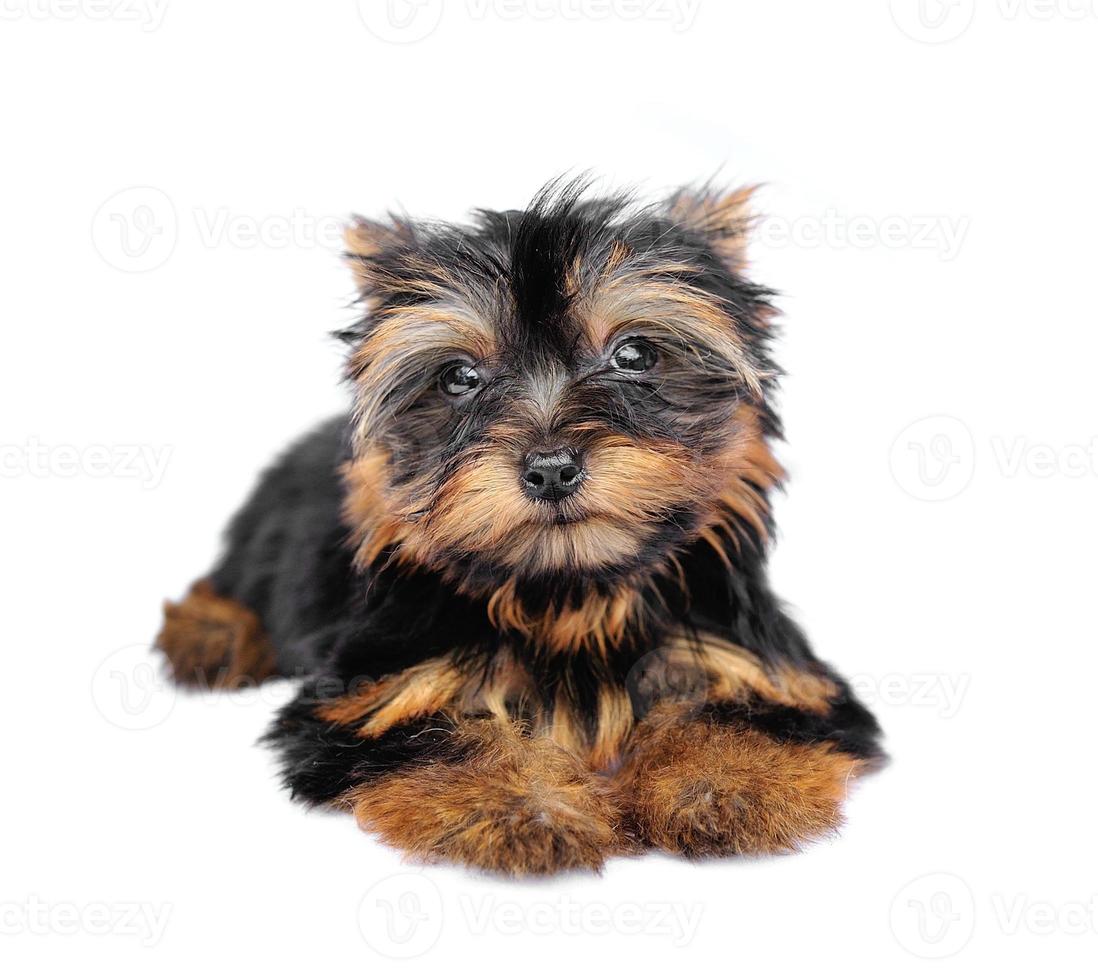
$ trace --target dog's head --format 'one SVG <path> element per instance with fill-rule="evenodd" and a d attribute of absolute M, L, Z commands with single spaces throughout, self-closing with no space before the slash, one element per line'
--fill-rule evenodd
<path fill-rule="evenodd" d="M 765 534 L 765 492 L 780 474 L 764 443 L 776 424 L 766 400 L 775 372 L 767 354 L 769 294 L 742 275 L 749 192 L 683 191 L 656 206 L 639 208 L 623 197 L 591 199 L 574 183 L 544 190 L 526 211 L 478 212 L 469 226 L 357 220 L 347 233 L 348 253 L 367 313 L 345 336 L 351 344 L 348 370 L 355 390 L 355 457 L 349 468 L 348 517 L 360 533 L 359 559 L 369 563 L 387 554 L 444 572 L 466 583 L 593 576 L 605 581 L 662 565 L 687 543 L 704 537 L 720 548 L 737 525 L 751 534 Z"/>

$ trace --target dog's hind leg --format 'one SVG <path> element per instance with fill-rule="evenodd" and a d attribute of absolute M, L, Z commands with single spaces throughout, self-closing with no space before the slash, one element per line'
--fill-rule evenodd
<path fill-rule="evenodd" d="M 173 678 L 180 685 L 215 688 L 239 687 L 257 683 L 277 673 L 275 654 L 256 613 L 235 600 L 217 595 L 208 579 L 201 579 L 194 584 L 185 598 L 178 603 L 167 601 L 164 605 L 164 621 L 154 645 L 166 654 Z"/>

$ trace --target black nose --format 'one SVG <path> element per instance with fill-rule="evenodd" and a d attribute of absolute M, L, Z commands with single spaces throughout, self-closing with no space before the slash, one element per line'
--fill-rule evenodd
<path fill-rule="evenodd" d="M 558 501 L 572 494 L 579 486 L 583 473 L 578 455 L 569 450 L 561 448 L 548 453 L 532 453 L 526 459 L 522 474 L 522 483 L 527 494 L 536 499 L 554 501 Z"/>

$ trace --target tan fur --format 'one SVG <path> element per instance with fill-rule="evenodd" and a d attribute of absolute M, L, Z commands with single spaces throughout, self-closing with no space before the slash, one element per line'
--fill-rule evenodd
<path fill-rule="evenodd" d="M 730 437 L 715 467 L 723 474 L 722 484 L 714 496 L 715 503 L 700 535 L 726 562 L 731 562 L 724 550 L 728 545 L 738 549 L 742 535 L 738 527 L 745 525 L 763 541 L 768 539 L 767 523 L 770 511 L 766 493 L 780 485 L 785 477 L 785 471 L 774 455 L 764 435 L 758 409 L 753 405 L 746 403 L 739 406 L 734 414 Z"/>
<path fill-rule="evenodd" d="M 578 493 L 561 502 L 560 511 L 567 524 L 553 523 L 543 506 L 526 498 L 518 487 L 516 457 L 508 448 L 490 441 L 488 448 L 454 470 L 433 500 L 428 514 L 404 535 L 405 546 L 416 561 L 438 567 L 441 553 L 470 551 L 490 557 L 506 568 L 522 569 L 526 574 L 563 568 L 594 569 L 605 567 L 635 553 L 642 543 L 645 526 L 664 511 L 686 501 L 690 490 L 706 477 L 693 466 L 689 454 L 680 446 L 664 441 L 641 444 L 610 434 L 592 433 L 585 442 L 587 478 Z"/>
<path fill-rule="evenodd" d="M 349 791 L 341 802 L 352 809 L 360 825 L 386 842 L 420 858 L 452 861 L 508 875 L 546 874 L 575 868 L 598 869 L 609 855 L 629 848 L 607 789 L 576 757 L 544 738 L 528 737 L 517 726 L 491 721 L 463 721 L 453 735 L 463 761 L 435 763 L 411 768 Z"/>
<path fill-rule="evenodd" d="M 599 691 L 595 735 L 590 744 L 586 758 L 589 765 L 597 771 L 609 771 L 616 767 L 620 761 L 622 749 L 634 726 L 634 714 L 632 704 L 627 691 L 617 686 L 605 686 Z"/>
<path fill-rule="evenodd" d="M 861 771 L 863 763 L 825 743 L 808 745 L 778 742 L 750 729 L 692 719 L 671 705 L 653 712 L 635 731 L 632 742 L 635 747 L 616 778 L 619 794 L 641 840 L 646 844 L 690 856 L 781 853 L 798 849 L 803 844 L 831 834 L 841 823 L 841 806 L 850 780 Z"/>
<path fill-rule="evenodd" d="M 741 406 L 723 456 L 702 465 L 678 443 L 653 440 L 642 444 L 611 433 L 587 432 L 587 477 L 580 491 L 559 505 L 566 524 L 552 523 L 538 504 L 525 498 L 518 487 L 513 453 L 493 444 L 453 470 L 439 491 L 429 496 L 426 483 L 413 481 L 397 495 L 389 489 L 387 453 L 378 446 L 367 447 L 343 472 L 347 487 L 344 516 L 356 537 L 358 563 L 368 566 L 388 547 L 401 545 L 400 559 L 446 571 L 446 552 L 476 552 L 505 566 L 529 573 L 564 568 L 599 569 L 632 555 L 643 545 L 645 528 L 665 512 L 706 498 L 722 501 L 724 509 L 712 512 L 709 529 L 730 519 L 746 521 L 765 535 L 766 500 L 755 487 L 766 488 L 778 481 L 782 471 L 766 447 L 751 409 Z M 607 607 L 607 626 L 614 630 L 628 610 L 625 598 Z M 555 646 L 568 646 L 577 625 L 561 624 Z M 496 607 L 502 613 L 508 602 L 501 596 Z M 580 611 L 578 626 L 592 621 Z"/>
<path fill-rule="evenodd" d="M 358 737 L 376 737 L 395 726 L 408 724 L 428 716 L 444 713 L 460 717 L 489 715 L 509 725 L 521 717 L 530 732 L 577 756 L 594 770 L 607 770 L 616 766 L 633 723 L 632 705 L 624 688 L 608 688 L 600 693 L 594 733 L 589 733 L 568 699 L 562 695 L 548 711 L 541 707 L 531 676 L 518 660 L 502 650 L 488 675 L 461 672 L 449 658 L 436 658 L 362 686 L 342 696 L 329 699 L 316 709 L 317 718 L 353 729 Z"/>
<path fill-rule="evenodd" d="M 739 701 L 754 696 L 773 703 L 815 713 L 825 713 L 838 691 L 827 677 L 786 667 L 767 670 L 756 655 L 744 648 L 709 634 L 696 635 L 672 635 L 653 661 L 653 666 L 663 665 L 676 675 L 679 686 L 686 680 L 686 688 L 695 700 L 714 701 Z"/>
<path fill-rule="evenodd" d="M 343 520 L 350 530 L 355 550 L 355 563 L 360 568 L 367 568 L 376 561 L 384 550 L 400 542 L 405 530 L 405 521 L 386 500 L 385 491 L 388 481 L 388 461 L 386 452 L 378 446 L 367 448 L 342 468 L 342 476 L 346 490 L 343 502 Z"/>
<path fill-rule="evenodd" d="M 588 739 L 583 724 L 570 700 L 564 692 L 558 691 L 555 703 L 547 720 L 539 715 L 534 729 L 560 747 L 578 756 L 582 756 L 587 749 Z"/>
<path fill-rule="evenodd" d="M 352 223 L 344 229 L 344 242 L 347 254 L 347 260 L 357 278 L 366 274 L 365 264 L 374 259 L 386 249 L 395 247 L 407 243 L 413 236 L 412 226 L 408 223 L 393 217 L 391 223 L 380 222 L 357 216 Z"/>
<path fill-rule="evenodd" d="M 681 224 L 703 235 L 712 242 L 717 252 L 731 271 L 738 272 L 745 266 L 747 242 L 753 219 L 750 206 L 751 198 L 757 190 L 757 186 L 745 186 L 729 192 L 717 192 L 704 189 L 681 191 L 671 199 L 669 209 L 671 217 Z"/>
<path fill-rule="evenodd" d="M 488 674 L 463 672 L 450 657 L 436 658 L 365 685 L 345 695 L 325 702 L 316 712 L 325 721 L 351 727 L 359 737 L 376 737 L 393 727 L 444 712 L 465 717 L 488 715 L 507 722 L 522 718 L 531 732 L 574 754 L 596 772 L 610 772 L 618 766 L 635 725 L 633 704 L 625 687 L 607 684 L 599 693 L 592 731 L 580 718 L 563 689 L 555 704 L 544 710 L 529 671 L 506 648 L 498 653 Z M 825 713 L 838 691 L 826 677 L 790 668 L 767 669 L 752 652 L 708 634 L 671 635 L 662 648 L 643 660 L 643 674 L 632 679 L 637 692 L 646 702 L 697 703 L 757 699 L 813 713 Z"/>
<path fill-rule="evenodd" d="M 621 642 L 630 626 L 636 626 L 643 615 L 643 601 L 636 589 L 627 584 L 620 586 L 610 595 L 590 594 L 582 597 L 577 603 L 570 600 L 552 604 L 537 612 L 528 611 L 517 594 L 515 581 L 509 581 L 494 590 L 488 598 L 487 611 L 490 621 L 498 630 L 515 632 L 548 651 L 558 653 L 576 653 L 584 649 L 604 656 L 611 647 Z"/>
<path fill-rule="evenodd" d="M 353 810 L 361 826 L 416 857 L 445 860 L 512 875 L 545 874 L 576 868 L 598 869 L 607 857 L 649 846 L 692 856 L 786 852 L 837 829 L 848 783 L 865 765 L 828 743 L 806 744 L 782 743 L 749 728 L 699 719 L 692 706 L 672 703 L 659 705 L 634 729 L 626 699 L 609 694 L 598 710 L 600 738 L 589 744 L 566 702 L 560 702 L 547 727 L 497 718 L 451 717 L 452 734 L 448 754 L 351 789 L 338 802 Z M 616 766 L 623 747 L 627 750 L 621 766 Z M 599 759 L 616 762 L 599 769 Z"/>
<path fill-rule="evenodd" d="M 640 323 L 646 336 L 666 336 L 681 342 L 689 349 L 700 343 L 717 352 L 737 368 L 742 381 L 753 394 L 761 396 L 766 375 L 750 355 L 747 344 L 730 316 L 712 295 L 681 281 L 691 274 L 691 266 L 667 262 L 654 268 L 639 257 L 635 261 L 624 260 L 612 274 L 601 279 L 598 289 L 576 301 L 578 314 L 586 325 L 591 342 L 596 349 L 608 348 L 623 331 L 636 329 Z"/>
<path fill-rule="evenodd" d="M 166 601 L 163 608 L 164 622 L 154 645 L 166 654 L 174 679 L 180 684 L 214 687 L 237 687 L 259 682 L 273 674 L 276 668 L 274 652 L 256 615 L 240 603 L 216 595 L 209 580 L 198 580 L 181 603 Z"/>
<path fill-rule="evenodd" d="M 356 459 L 346 468 L 348 523 L 356 536 L 359 564 L 368 565 L 390 548 L 396 560 L 446 571 L 448 553 L 476 553 L 504 567 L 531 574 L 569 569 L 597 571 L 636 554 L 645 545 L 645 529 L 670 511 L 703 500 L 715 501 L 697 534 L 727 560 L 743 526 L 762 538 L 767 531 L 765 491 L 781 479 L 781 470 L 767 447 L 755 407 L 742 405 L 729 425 L 727 445 L 714 458 L 701 458 L 670 440 L 632 441 L 592 423 L 553 433 L 558 438 L 584 444 L 587 475 L 581 490 L 560 504 L 561 523 L 548 521 L 545 508 L 523 496 L 516 470 L 536 433 L 550 424 L 559 378 L 520 398 L 511 419 L 492 426 L 476 453 L 455 461 L 445 476 L 429 470 L 397 489 L 390 485 L 388 451 L 372 441 L 383 394 L 408 362 L 436 351 L 440 359 L 461 354 L 476 360 L 491 359 L 498 345 L 495 324 L 511 310 L 509 294 L 463 281 L 458 273 L 409 254 L 404 258 L 399 287 L 422 301 L 377 312 L 367 334 L 350 358 L 350 372 L 356 383 Z M 567 272 L 576 314 L 586 326 L 589 344 L 596 352 L 611 347 L 617 335 L 642 323 L 644 331 L 673 336 L 690 349 L 702 343 L 735 364 L 748 390 L 761 397 L 767 378 L 751 357 L 737 323 L 715 297 L 686 283 L 692 268 L 669 259 L 658 266 L 619 242 L 598 269 L 578 259 Z M 553 650 L 590 650 L 610 644 L 641 607 L 626 597 L 557 612 L 551 620 L 531 615 L 503 596 L 494 599 L 501 620 Z M 710 238 L 722 248 L 739 238 L 750 189 L 719 197 L 703 192 L 678 195 L 670 204 L 672 217 Z M 371 263 L 382 251 L 405 242 L 414 231 L 397 219 L 391 226 L 360 219 L 347 233 L 349 259 L 371 289 L 385 289 L 385 271 Z"/>
<path fill-rule="evenodd" d="M 368 715 L 356 731 L 363 737 L 377 736 L 394 726 L 441 710 L 451 705 L 468 679 L 447 658 L 438 658 L 413 666 L 398 674 L 389 675 L 346 696 L 328 701 L 317 713 L 319 717 L 338 724 L 349 725 Z"/>
<path fill-rule="evenodd" d="M 627 691 L 619 686 L 608 686 L 599 691 L 594 731 L 590 731 L 567 696 L 561 692 L 548 716 L 541 712 L 534 712 L 529 723 L 532 731 L 573 754 L 595 773 L 604 774 L 616 768 L 620 762 L 623 749 L 634 724 L 634 713 Z"/>
<path fill-rule="evenodd" d="M 433 502 L 415 481 L 396 498 L 389 491 L 388 456 L 379 446 L 368 447 L 343 470 L 347 488 L 343 516 L 352 533 L 358 565 L 365 567 L 376 561 L 386 549 L 395 548 L 397 561 L 426 565 L 447 574 L 443 550 L 475 551 L 525 571 L 563 567 L 596 567 L 634 552 L 641 545 L 644 525 L 664 509 L 707 497 L 718 501 L 698 534 L 728 563 L 727 547 L 738 547 L 740 523 L 749 526 L 761 539 L 766 537 L 768 510 L 765 492 L 779 483 L 784 474 L 765 441 L 756 408 L 745 404 L 738 409 L 724 453 L 707 467 L 697 467 L 680 446 L 640 445 L 609 435 L 592 439 L 587 487 L 562 503 L 562 512 L 577 523 L 560 526 L 546 522 L 543 510 L 526 500 L 514 484 L 513 461 L 502 452 L 482 454 L 474 464 L 458 468 Z M 490 620 L 500 629 L 514 631 L 548 652 L 603 654 L 631 629 L 643 628 L 646 610 L 637 585 L 627 582 L 609 596 L 595 594 L 569 603 L 530 611 L 518 598 L 513 581 L 475 595 L 487 601 Z M 673 557 L 652 572 L 670 575 L 675 565 Z"/>
<path fill-rule="evenodd" d="M 416 236 L 415 226 L 403 217 L 391 214 L 387 223 L 356 216 L 352 224 L 344 229 L 345 256 L 369 310 L 373 312 L 372 298 L 374 293 L 387 290 L 404 294 L 414 294 L 423 299 L 444 301 L 465 296 L 465 283 L 455 270 L 414 251 L 406 252 L 402 261 L 402 272 L 396 275 L 378 261 L 384 252 L 404 249 L 415 244 Z"/>
<path fill-rule="evenodd" d="M 377 317 L 374 327 L 349 359 L 348 370 L 356 385 L 355 416 L 355 441 L 360 446 L 368 440 L 377 417 L 382 410 L 384 395 L 409 362 L 417 363 L 431 353 L 442 363 L 459 355 L 478 360 L 489 357 L 494 350 L 495 336 L 486 316 L 461 295 L 443 295 L 431 302 L 387 309 L 384 315 Z"/>
<path fill-rule="evenodd" d="M 638 684 L 639 693 L 658 702 L 638 724 L 626 690 L 607 684 L 600 692 L 591 733 L 563 688 L 551 709 L 541 709 L 529 672 L 514 655 L 502 650 L 490 675 L 464 674 L 449 657 L 436 658 L 326 703 L 316 714 L 326 721 L 349 727 L 358 738 L 377 737 L 393 725 L 443 725 L 454 730 L 444 760 L 427 760 L 351 790 L 339 801 L 354 811 L 361 825 L 409 853 L 517 875 L 550 873 L 571 868 L 598 868 L 609 855 L 632 852 L 641 844 L 690 855 L 781 852 L 826 834 L 838 826 L 847 780 L 861 771 L 863 764 L 827 743 L 808 745 L 781 743 L 747 727 L 702 720 L 697 713 L 705 702 L 757 699 L 806 711 L 823 712 L 837 692 L 829 679 L 794 670 L 768 670 L 748 651 L 706 634 L 675 637 L 651 658 L 651 673 Z"/>
<path fill-rule="evenodd" d="M 714 702 L 771 704 L 822 715 L 839 692 L 829 678 L 789 666 L 771 667 L 750 651 L 709 634 L 670 634 L 624 682 L 603 679 L 591 718 L 580 714 L 565 662 L 553 704 L 535 687 L 536 657 L 604 657 L 644 630 L 664 579 L 687 579 L 674 554 L 608 593 L 525 603 L 514 580 L 487 586 L 465 581 L 449 560 L 454 553 L 476 554 L 514 575 L 595 572 L 643 553 L 653 529 L 681 508 L 702 509 L 696 534 L 729 565 L 745 540 L 766 538 L 769 522 L 767 494 L 784 476 L 767 443 L 759 411 L 770 380 L 736 319 L 719 299 L 690 284 L 695 268 L 671 258 L 658 264 L 618 242 L 598 269 L 580 255 L 564 275 L 590 356 L 608 352 L 629 330 L 669 339 L 685 352 L 708 347 L 733 365 L 749 395 L 733 414 L 718 450 L 700 454 L 670 439 L 630 439 L 595 421 L 562 424 L 558 409 L 571 381 L 563 365 L 540 371 L 473 451 L 397 484 L 383 422 L 393 382 L 460 356 L 490 364 L 498 351 L 497 326 L 515 313 L 509 291 L 407 251 L 397 272 L 387 271 L 379 257 L 414 240 L 415 230 L 399 218 L 386 225 L 359 219 L 346 233 L 347 250 L 368 316 L 348 364 L 355 386 L 354 459 L 344 467 L 344 516 L 360 568 L 386 560 L 436 570 L 456 590 L 485 601 L 489 621 L 502 635 L 487 668 L 483 651 L 455 651 L 359 686 L 312 709 L 349 739 L 374 739 L 398 726 L 445 731 L 445 745 L 426 748 L 422 759 L 354 787 L 338 799 L 366 829 L 413 855 L 517 875 L 600 867 L 608 856 L 651 846 L 689 855 L 786 852 L 837 827 L 847 783 L 864 765 L 830 743 L 786 744 L 736 722 L 709 722 L 700 709 Z M 166 603 L 159 641 L 179 681 L 225 685 L 261 680 L 276 670 L 274 653 L 254 613 L 199 581 L 181 604 Z M 672 220 L 704 236 L 730 270 L 742 268 L 750 188 L 728 194 L 680 193 L 668 205 Z M 550 438 L 584 448 L 585 480 L 554 511 L 526 498 L 519 485 L 519 464 L 536 441 Z M 399 293 L 413 298 L 403 307 L 378 302 Z M 752 315 L 766 319 L 772 311 L 762 302 Z M 637 720 L 632 695 L 649 711 Z"/>

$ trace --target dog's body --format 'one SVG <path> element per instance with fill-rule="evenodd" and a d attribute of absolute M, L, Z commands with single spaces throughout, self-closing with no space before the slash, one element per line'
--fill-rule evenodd
<path fill-rule="evenodd" d="M 691 855 L 787 851 L 836 827 L 849 777 L 881 759 L 877 725 L 840 678 L 818 660 L 766 585 L 767 497 L 782 476 L 768 443 L 780 433 L 770 400 L 776 371 L 769 357 L 769 295 L 742 275 L 746 194 L 681 193 L 659 207 L 637 212 L 621 199 L 584 201 L 575 186 L 544 193 L 526 212 L 482 212 L 470 227 L 358 222 L 347 237 L 367 316 L 347 334 L 356 410 L 297 443 L 267 474 L 231 527 L 224 558 L 181 604 L 169 604 L 160 642 L 181 682 L 241 683 L 277 674 L 308 677 L 268 736 L 282 756 L 287 784 L 304 801 L 352 808 L 362 825 L 410 852 L 513 874 L 599 866 L 607 855 L 653 847 Z"/>

